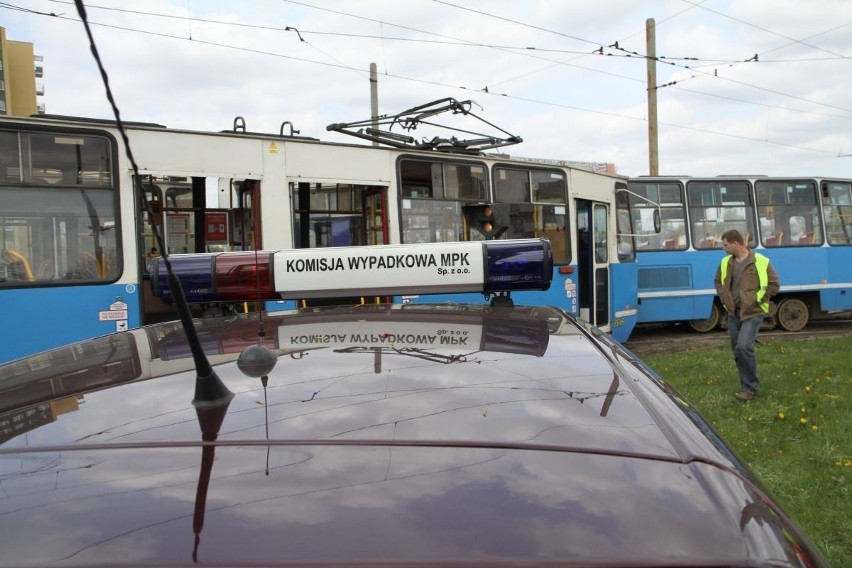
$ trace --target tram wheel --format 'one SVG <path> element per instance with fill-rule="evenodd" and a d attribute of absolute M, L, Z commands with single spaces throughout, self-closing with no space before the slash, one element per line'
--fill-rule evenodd
<path fill-rule="evenodd" d="M 779 303 L 775 317 L 780 328 L 786 331 L 799 331 L 805 327 L 809 319 L 809 311 L 807 305 L 801 300 L 797 298 L 788 298 Z"/>
<path fill-rule="evenodd" d="M 718 305 L 714 302 L 712 305 L 711 313 L 708 318 L 704 319 L 689 320 L 688 325 L 695 331 L 701 333 L 706 333 L 714 330 L 719 325 L 721 317 L 721 311 Z"/>

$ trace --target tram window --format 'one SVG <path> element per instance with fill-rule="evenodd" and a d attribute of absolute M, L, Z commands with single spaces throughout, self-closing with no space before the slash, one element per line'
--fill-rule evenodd
<path fill-rule="evenodd" d="M 45 183 L 62 186 L 91 186 L 110 187 L 112 183 L 111 161 L 108 141 L 103 138 L 87 136 L 44 133 L 21 133 L 20 146 L 22 161 L 22 180 L 24 184 L 40 185 Z"/>
<path fill-rule="evenodd" d="M 109 281 L 117 280 L 121 267 L 117 230 L 116 197 L 112 184 L 111 146 L 105 137 L 41 133 L 3 133 L 0 137 L 4 175 L 0 177 L 0 287 Z"/>
<path fill-rule="evenodd" d="M 824 182 L 823 187 L 823 204 L 828 242 L 832 245 L 852 245 L 852 184 L 845 182 Z"/>
<path fill-rule="evenodd" d="M 431 164 L 427 162 L 411 160 L 403 160 L 400 164 L 400 173 L 401 195 L 405 197 L 421 198 L 428 197 L 443 197 L 443 188 L 440 164 Z"/>
<path fill-rule="evenodd" d="M 418 199 L 403 199 L 401 204 L 402 210 L 401 220 L 402 228 L 402 242 L 406 244 L 417 243 L 451 242 L 464 240 L 461 202 L 455 201 Z"/>
<path fill-rule="evenodd" d="M 470 201 L 485 201 L 487 197 L 487 188 L 485 170 L 484 166 L 477 164 L 434 162 L 404 159 L 400 161 L 400 183 L 402 197 L 448 199 L 456 199 Z"/>
<path fill-rule="evenodd" d="M 513 202 L 518 203 L 531 202 L 530 189 L 530 172 L 525 170 L 519 170 L 504 168 L 497 168 L 494 173 L 495 181 L 495 200 L 509 203 Z"/>
<path fill-rule="evenodd" d="M 554 260 L 558 264 L 566 264 L 570 262 L 566 201 L 567 187 L 565 176 L 562 172 L 505 168 L 499 167 L 494 169 L 495 191 L 494 199 L 496 204 L 507 204 L 503 207 L 495 207 L 495 222 L 505 227 L 502 238 L 548 238 L 551 242 Z"/>
<path fill-rule="evenodd" d="M 176 186 L 168 187 L 165 192 L 165 198 L 166 206 L 172 208 L 184 208 L 191 209 L 193 206 L 193 195 L 191 185 L 182 186 Z"/>
<path fill-rule="evenodd" d="M 465 164 L 444 164 L 444 173 L 445 197 L 450 198 L 474 201 L 486 199 L 487 195 L 485 183 L 485 178 L 484 167 L 480 166 L 473 166 Z"/>
<path fill-rule="evenodd" d="M 21 133 L 3 132 L 0 136 L 0 166 L 3 174 L 0 178 L 0 185 L 17 185 L 88 186 L 111 187 L 112 181 L 110 150 L 108 141 L 104 138 L 87 136 L 38 133 Z"/>
<path fill-rule="evenodd" d="M 687 183 L 686 190 L 690 216 L 693 246 L 698 249 L 721 249 L 721 235 L 730 230 L 737 230 L 746 238 L 750 240 L 755 233 L 755 219 L 749 182 L 745 181 L 696 181 Z"/>
<path fill-rule="evenodd" d="M 495 204 L 495 224 L 503 229 L 500 238 L 512 239 L 529 238 L 546 238 L 550 240 L 553 255 L 553 259 L 556 264 L 568 264 L 570 260 L 570 250 L 568 244 L 567 205 L 555 205 L 520 203 Z"/>
<path fill-rule="evenodd" d="M 400 213 L 401 236 L 404 243 L 446 242 L 481 238 L 481 236 L 464 234 L 462 205 L 466 203 L 480 203 L 488 201 L 486 169 L 482 164 L 402 159 L 399 163 L 399 179 L 401 196 Z"/>
<path fill-rule="evenodd" d="M 291 184 L 294 214 L 294 240 L 296 248 L 308 248 L 346 246 L 358 246 L 366 244 L 364 233 L 362 203 L 362 196 L 365 191 L 375 189 L 371 186 L 329 183 L 318 183 L 314 184 Z"/>
<path fill-rule="evenodd" d="M 822 228 L 815 183 L 811 181 L 757 181 L 756 188 L 761 238 L 763 245 L 767 247 L 821 244 Z"/>
<path fill-rule="evenodd" d="M 115 280 L 119 270 L 115 217 L 112 192 L 87 190 L 77 191 L 2 188 L 0 192 L 3 211 L 0 215 L 0 249 L 3 253 L 0 263 L 0 285 L 19 285 L 28 283 L 67 283 L 71 281 Z"/>
<path fill-rule="evenodd" d="M 530 173 L 532 184 L 532 196 L 533 202 L 560 203 L 565 203 L 567 190 L 565 178 L 562 173 L 542 172 L 534 171 Z"/>
<path fill-rule="evenodd" d="M 499 168 L 495 168 L 495 201 L 507 203 L 522 203 L 526 202 L 543 203 L 566 203 L 567 186 L 564 174 L 560 172 Z"/>
<path fill-rule="evenodd" d="M 688 245 L 686 231 L 686 217 L 682 186 L 676 182 L 631 182 L 629 185 L 633 227 L 636 234 L 636 248 L 640 251 L 667 250 L 685 250 Z M 660 208 L 661 229 L 659 233 L 655 232 L 653 216 L 658 203 Z"/>
<path fill-rule="evenodd" d="M 620 262 L 631 262 L 635 261 L 634 232 L 630 215 L 629 200 L 629 194 L 623 190 L 625 186 L 619 186 L 619 190 L 616 194 L 616 217 L 618 241 L 618 258 Z"/>
<path fill-rule="evenodd" d="M 606 206 L 602 205 L 594 205 L 594 227 L 595 259 L 595 263 L 608 263 L 608 212 Z"/>
<path fill-rule="evenodd" d="M 17 135 L 12 132 L 0 131 L 0 185 L 20 183 L 20 171 L 18 159 L 18 154 Z"/>

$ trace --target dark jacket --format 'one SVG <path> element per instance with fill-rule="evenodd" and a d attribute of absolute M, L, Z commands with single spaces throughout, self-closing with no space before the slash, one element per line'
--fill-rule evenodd
<path fill-rule="evenodd" d="M 766 315 L 767 311 L 761 306 L 768 307 L 770 298 L 776 295 L 780 288 L 779 278 L 771 263 L 767 267 L 767 285 L 761 302 L 758 298 L 758 293 L 761 287 L 758 273 L 755 262 L 755 251 L 749 251 L 749 255 L 745 262 L 739 288 L 740 319 L 744 320 L 758 316 Z M 735 291 L 731 289 L 734 257 L 730 254 L 722 261 L 728 263 L 727 274 L 724 285 L 721 280 L 721 264 L 717 269 L 715 279 L 715 288 L 722 303 L 728 312 L 733 313 L 735 309 Z"/>

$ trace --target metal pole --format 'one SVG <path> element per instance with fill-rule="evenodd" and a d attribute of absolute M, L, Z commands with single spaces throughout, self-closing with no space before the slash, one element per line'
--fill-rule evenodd
<path fill-rule="evenodd" d="M 376 63 L 370 63 L 370 88 L 371 110 L 372 125 L 373 129 L 378 129 L 378 105 L 377 82 L 377 67 Z M 379 146 L 379 142 L 374 140 L 372 144 L 375 146 Z"/>
<path fill-rule="evenodd" d="M 659 175 L 657 100 L 656 53 L 655 42 L 655 22 L 653 18 L 646 19 L 647 83 L 648 117 L 649 174 L 653 176 Z"/>

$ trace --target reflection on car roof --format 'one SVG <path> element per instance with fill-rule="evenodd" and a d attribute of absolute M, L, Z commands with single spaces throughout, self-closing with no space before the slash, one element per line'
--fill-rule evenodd
<path fill-rule="evenodd" d="M 196 321 L 199 340 L 231 396 L 213 405 L 192 405 L 197 373 L 180 324 L 170 323 L 108 336 L 0 366 L 0 463 L 5 497 L 0 501 L 0 564 L 171 564 L 195 561 L 234 564 L 306 563 L 337 564 L 416 562 L 422 564 L 753 565 L 766 561 L 798 567 L 795 554 L 810 554 L 809 545 L 743 466 L 685 401 L 615 342 L 556 308 L 418 304 L 326 308 Z M 242 352 L 261 343 L 273 356 L 271 367 L 262 377 L 247 375 L 238 362 Z M 34 541 L 36 526 L 52 538 Z"/>

